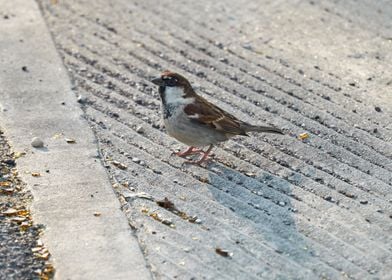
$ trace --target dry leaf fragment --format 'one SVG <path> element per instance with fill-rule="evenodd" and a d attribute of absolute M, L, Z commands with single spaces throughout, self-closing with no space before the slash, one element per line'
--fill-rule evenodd
<path fill-rule="evenodd" d="M 7 181 L 3 181 L 1 182 L 0 183 L 0 187 L 9 187 L 11 184 L 11 182 Z"/>
<path fill-rule="evenodd" d="M 302 133 L 301 134 L 300 133 L 298 137 L 300 140 L 304 140 L 308 138 L 309 138 L 309 134 L 307 133 Z"/>
<path fill-rule="evenodd" d="M 15 191 L 15 189 L 11 188 L 0 188 L 0 194 L 7 194 L 9 195 L 14 193 Z"/>
<path fill-rule="evenodd" d="M 30 216 L 30 212 L 27 210 L 21 209 L 23 210 L 19 210 L 18 213 L 18 215 L 23 216 Z"/>
<path fill-rule="evenodd" d="M 160 222 L 162 221 L 162 220 L 158 213 L 151 213 L 150 216 L 151 217 L 155 220 L 156 220 Z"/>
<path fill-rule="evenodd" d="M 202 177 L 201 179 L 200 177 L 200 181 L 203 183 L 209 183 L 209 182 L 208 178 L 206 178 Z"/>
<path fill-rule="evenodd" d="M 147 214 L 148 214 L 149 210 L 148 208 L 143 207 L 141 210 L 142 213 Z"/>
<path fill-rule="evenodd" d="M 16 159 L 21 157 L 27 154 L 24 152 L 15 152 L 14 155 L 15 160 Z"/>
<path fill-rule="evenodd" d="M 11 221 L 15 222 L 19 224 L 26 220 L 27 218 L 23 216 L 19 216 L 11 218 Z"/>
<path fill-rule="evenodd" d="M 40 252 L 43 248 L 41 247 L 34 247 L 36 248 L 32 248 L 31 251 L 34 253 Z"/>
<path fill-rule="evenodd" d="M 34 177 L 39 177 L 42 175 L 38 172 L 33 172 L 30 174 Z"/>
<path fill-rule="evenodd" d="M 35 255 L 36 257 L 44 260 L 48 260 L 49 258 L 49 254 L 48 252 L 46 253 L 41 254 L 39 253 L 34 253 L 34 257 Z"/>
<path fill-rule="evenodd" d="M 7 209 L 8 210 L 2 212 L 3 215 L 9 216 L 13 216 L 18 214 L 19 210 L 12 208 L 11 208 Z"/>
<path fill-rule="evenodd" d="M 117 161 L 112 161 L 112 164 L 118 168 L 122 170 L 124 170 L 128 168 L 126 165 L 121 163 Z"/>
<path fill-rule="evenodd" d="M 43 280 L 48 280 L 53 278 L 53 275 L 55 270 L 52 264 L 48 263 L 49 264 L 46 264 L 44 269 L 43 272 L 40 273 L 40 279 Z"/>
<path fill-rule="evenodd" d="M 169 210 L 171 210 L 175 209 L 174 204 L 174 203 L 170 201 L 166 196 L 163 200 L 157 201 L 156 202 L 158 205 L 159 206 Z"/>
<path fill-rule="evenodd" d="M 215 252 L 219 255 L 223 256 L 224 257 L 232 257 L 233 253 L 229 252 L 226 250 L 222 249 L 218 247 L 215 250 Z"/>
<path fill-rule="evenodd" d="M 52 138 L 53 139 L 58 139 L 62 137 L 64 135 L 61 133 L 57 133 L 53 135 Z"/>
<path fill-rule="evenodd" d="M 31 222 L 27 221 L 23 221 L 25 222 L 22 222 L 20 226 L 20 230 L 25 231 L 30 227 L 32 226 Z"/>

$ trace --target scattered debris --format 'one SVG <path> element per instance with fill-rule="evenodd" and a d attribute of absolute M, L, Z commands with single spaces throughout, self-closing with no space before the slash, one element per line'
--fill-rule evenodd
<path fill-rule="evenodd" d="M 69 144 L 76 144 L 76 140 L 71 138 L 65 138 L 65 141 Z"/>
<path fill-rule="evenodd" d="M 283 206 L 282 207 L 286 205 L 286 202 L 282 201 L 280 201 L 278 202 L 279 206 Z"/>
<path fill-rule="evenodd" d="M 203 183 L 209 183 L 209 180 L 206 178 L 202 177 L 201 179 L 200 177 L 200 181 Z"/>
<path fill-rule="evenodd" d="M 246 172 L 245 175 L 249 177 L 254 178 L 256 177 L 256 174 L 251 172 Z"/>
<path fill-rule="evenodd" d="M 157 201 L 156 202 L 158 205 L 159 206 L 166 209 L 174 214 L 178 216 L 184 220 L 191 222 L 189 223 L 194 223 L 201 224 L 202 221 L 196 216 L 190 216 L 186 214 L 186 213 L 179 210 L 175 207 L 174 203 L 170 201 L 166 196 L 163 200 Z"/>
<path fill-rule="evenodd" d="M 80 95 L 77 97 L 77 102 L 81 104 L 85 104 L 87 100 L 84 96 Z"/>
<path fill-rule="evenodd" d="M 174 210 L 179 211 L 175 208 L 174 203 L 172 203 L 166 196 L 164 199 L 160 201 L 156 201 L 156 202 L 158 205 L 159 206 L 169 210 L 169 211 L 173 211 Z"/>
<path fill-rule="evenodd" d="M 305 140 L 309 138 L 309 134 L 307 133 L 303 133 L 299 134 L 298 138 L 301 140 Z"/>
<path fill-rule="evenodd" d="M 22 66 L 22 71 L 27 72 L 29 72 L 28 68 L 26 67 L 28 66 Z"/>
<path fill-rule="evenodd" d="M 12 195 L 15 191 L 15 189 L 11 187 L 2 187 L 0 184 L 0 194 Z"/>
<path fill-rule="evenodd" d="M 31 142 L 32 147 L 36 148 L 40 148 L 44 147 L 44 143 L 42 139 L 38 137 L 34 137 Z"/>
<path fill-rule="evenodd" d="M 158 213 L 154 212 L 152 213 L 150 213 L 149 216 L 153 218 L 155 220 L 162 223 L 163 224 L 168 226 L 172 228 L 175 228 L 175 226 L 173 222 L 171 220 L 167 219 L 163 219 Z"/>
<path fill-rule="evenodd" d="M 219 255 L 225 257 L 232 257 L 233 255 L 234 254 L 226 250 L 222 249 L 218 247 L 216 249 L 215 247 L 215 252 Z"/>
<path fill-rule="evenodd" d="M 25 153 L 27 152 L 15 152 L 14 154 L 14 158 L 17 159 L 27 154 Z"/>
<path fill-rule="evenodd" d="M 19 212 L 19 210 L 13 208 L 9 208 L 1 213 L 6 216 L 13 216 L 18 214 Z"/>
<path fill-rule="evenodd" d="M 145 199 L 149 200 L 154 201 L 154 199 L 151 195 L 144 192 L 134 193 L 128 192 L 130 191 L 124 191 L 122 195 L 125 199 L 127 201 L 137 198 Z"/>
<path fill-rule="evenodd" d="M 331 196 L 328 196 L 324 197 L 325 200 L 333 203 L 336 202 Z"/>
<path fill-rule="evenodd" d="M 128 167 L 124 164 L 121 163 L 117 161 L 112 161 L 112 164 L 118 168 L 122 170 L 126 170 Z"/>
<path fill-rule="evenodd" d="M 34 177 L 41 177 L 41 174 L 38 172 L 33 172 L 30 174 Z"/>
<path fill-rule="evenodd" d="M 373 108 L 376 110 L 374 111 L 378 112 L 382 112 L 382 109 L 378 106 L 377 106 Z"/>
<path fill-rule="evenodd" d="M 62 137 L 64 135 L 61 133 L 57 133 L 53 135 L 52 138 L 53 139 L 58 139 Z"/>
<path fill-rule="evenodd" d="M 143 126 L 137 126 L 136 128 L 136 132 L 140 134 L 143 134 L 145 130 L 144 130 Z"/>
<path fill-rule="evenodd" d="M 101 216 L 101 212 L 94 212 L 94 214 L 92 214 L 96 217 L 97 217 Z"/>

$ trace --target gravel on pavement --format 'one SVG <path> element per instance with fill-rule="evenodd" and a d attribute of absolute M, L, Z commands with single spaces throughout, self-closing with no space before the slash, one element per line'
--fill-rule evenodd
<path fill-rule="evenodd" d="M 32 199 L 33 199 L 25 184 L 18 179 L 15 157 L 19 155 L 12 151 L 2 132 L 0 130 L 0 279 L 9 280 L 13 279 L 17 280 L 28 279 L 51 279 L 54 272 L 54 269 L 48 261 L 49 253 L 40 239 L 40 235 L 44 228 L 39 225 L 34 224 L 29 212 L 29 207 Z"/>

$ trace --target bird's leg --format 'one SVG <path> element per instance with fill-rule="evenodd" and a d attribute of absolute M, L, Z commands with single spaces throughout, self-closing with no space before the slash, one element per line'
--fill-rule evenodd
<path fill-rule="evenodd" d="M 188 149 L 182 152 L 175 152 L 174 154 L 181 157 L 184 157 L 188 155 L 194 154 L 202 152 L 201 150 L 196 148 L 192 146 L 191 145 Z"/>
<path fill-rule="evenodd" d="M 187 161 L 186 163 L 199 165 L 204 162 L 208 159 L 208 156 L 211 151 L 213 147 L 212 143 L 207 150 L 208 151 L 202 152 L 204 151 L 200 151 L 204 154 L 203 155 L 199 160 L 195 161 Z"/>

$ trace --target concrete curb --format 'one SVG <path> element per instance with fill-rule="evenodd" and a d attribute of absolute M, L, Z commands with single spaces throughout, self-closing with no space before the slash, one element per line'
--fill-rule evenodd
<path fill-rule="evenodd" d="M 25 151 L 26 155 L 18 159 L 19 174 L 32 190 L 34 196 L 33 213 L 35 222 L 45 225 L 46 229 L 43 239 L 51 252 L 56 270 L 56 279 L 150 279 L 151 276 L 136 238 L 131 233 L 126 218 L 120 209 L 120 205 L 112 189 L 106 173 L 97 156 L 98 154 L 94 136 L 86 121 L 82 117 L 82 112 L 71 89 L 70 81 L 55 48 L 37 5 L 33 0 L 21 0 L 11 1 L 0 0 L 0 4 L 9 17 L 1 19 L 0 38 L 0 91 L 0 122 L 15 151 Z M 31 147 L 31 139 L 36 136 L 42 138 L 45 144 L 45 148 L 37 149 Z M 66 138 L 74 139 L 77 143 L 67 143 Z M 40 173 L 40 176 L 32 176 L 32 172 Z"/>

